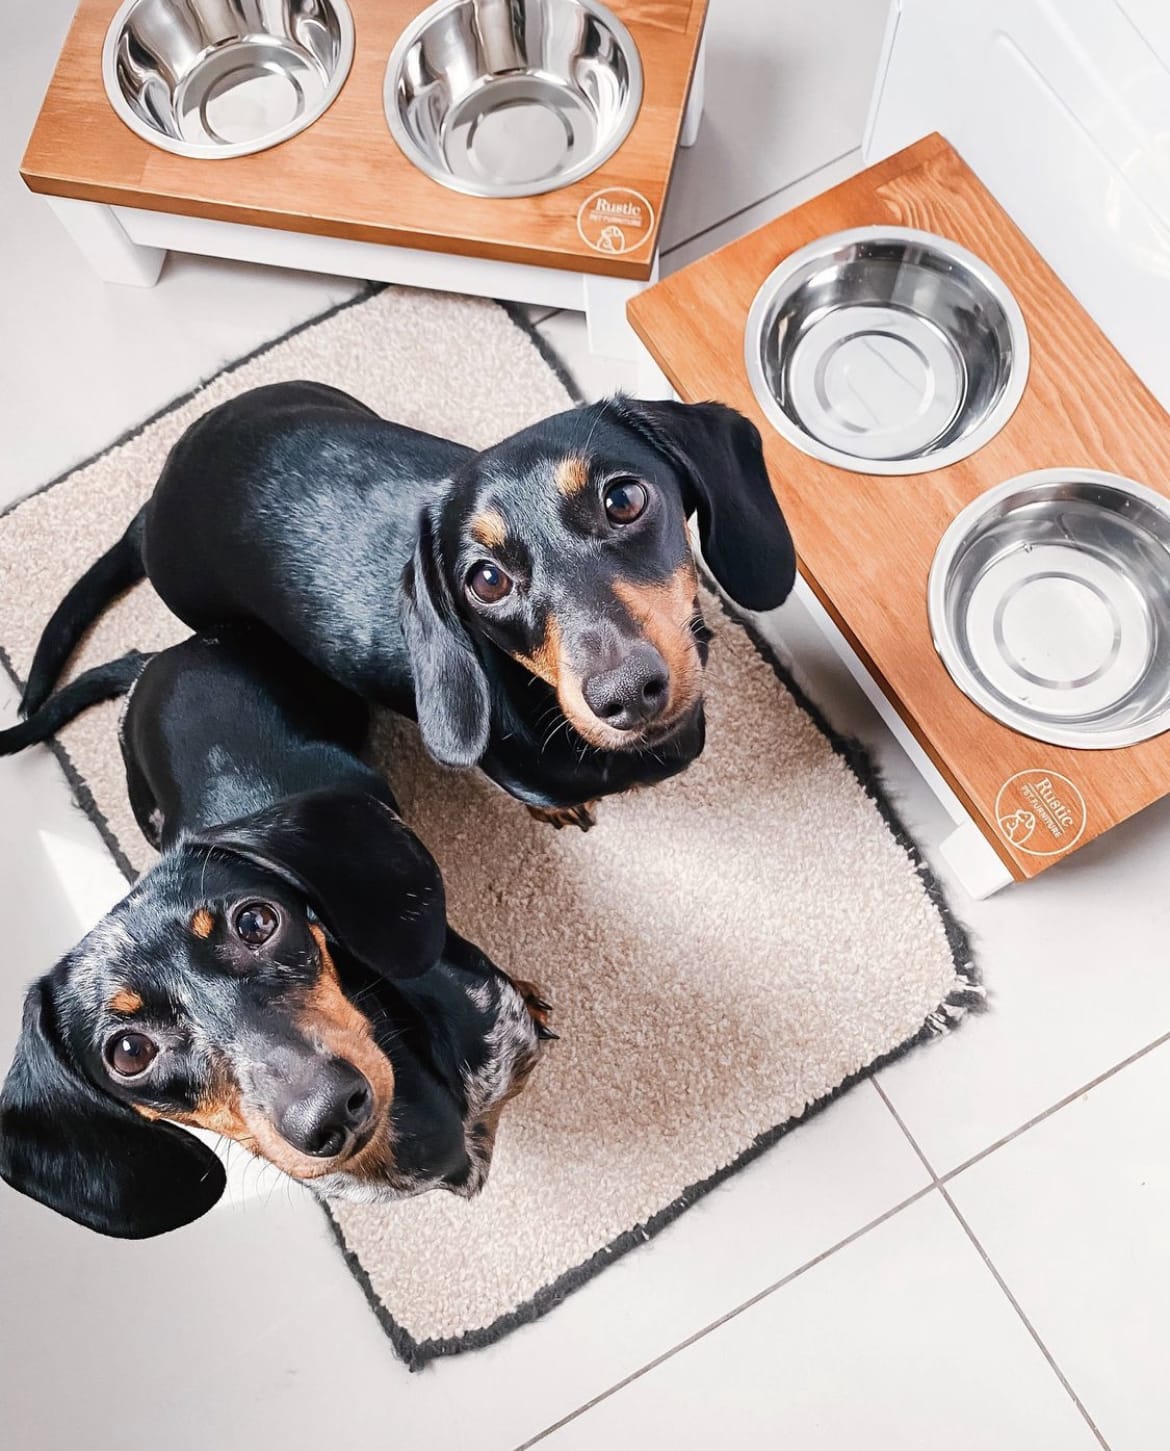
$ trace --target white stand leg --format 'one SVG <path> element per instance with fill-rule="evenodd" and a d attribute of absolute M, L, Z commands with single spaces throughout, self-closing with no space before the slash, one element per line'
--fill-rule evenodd
<path fill-rule="evenodd" d="M 681 147 L 688 148 L 694 145 L 700 132 L 704 102 L 706 45 L 707 45 L 705 29 L 696 58 L 687 105 L 684 113 L 679 142 Z"/>
<path fill-rule="evenodd" d="M 957 828 L 940 843 L 940 852 L 967 893 L 975 900 L 983 900 L 1009 885 L 1013 879 L 1008 868 L 973 822 L 969 820 Z"/>
<path fill-rule="evenodd" d="M 583 279 L 588 340 L 592 354 L 632 362 L 637 366 L 637 396 L 647 399 L 670 399 L 674 397 L 673 388 L 630 325 L 626 311 L 626 302 L 657 280 L 657 259 L 651 277 L 646 283 L 586 274 Z"/>
<path fill-rule="evenodd" d="M 658 265 L 656 259 L 651 277 L 645 282 L 584 274 L 584 300 L 590 351 L 596 355 L 640 362 L 644 349 L 629 323 L 626 313 L 626 305 L 629 300 L 657 280 Z"/>
<path fill-rule="evenodd" d="M 49 205 L 97 275 L 106 282 L 150 288 L 156 283 L 167 251 L 157 247 L 140 245 L 130 240 L 113 210 L 105 204 L 60 197 L 46 197 Z"/>

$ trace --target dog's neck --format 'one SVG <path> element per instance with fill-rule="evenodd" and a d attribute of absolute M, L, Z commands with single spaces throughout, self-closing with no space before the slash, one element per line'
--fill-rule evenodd
<path fill-rule="evenodd" d="M 213 745 L 199 769 L 184 774 L 190 779 L 180 783 L 178 809 L 165 821 L 164 846 L 179 836 L 198 833 L 256 813 L 302 793 L 327 788 L 358 789 L 383 799 L 388 797 L 387 785 L 375 772 L 343 748 L 326 742 L 300 743 L 281 753 L 278 763 L 265 769 L 246 757 L 236 758 L 229 745 Z"/>

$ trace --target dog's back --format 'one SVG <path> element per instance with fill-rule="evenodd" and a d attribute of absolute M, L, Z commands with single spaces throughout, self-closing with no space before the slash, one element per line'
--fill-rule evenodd
<path fill-rule="evenodd" d="M 196 636 L 153 657 L 134 685 L 123 719 L 121 741 L 132 805 L 145 835 L 156 845 L 165 845 L 183 831 L 196 831 L 262 809 L 280 799 L 327 785 L 352 786 L 386 795 L 380 779 L 357 759 L 368 728 L 368 709 L 361 700 L 321 674 L 281 642 L 260 630 L 238 635 Z"/>
<path fill-rule="evenodd" d="M 280 799 L 327 785 L 350 785 L 390 800 L 386 785 L 357 758 L 368 729 L 368 708 L 362 700 L 325 676 L 274 636 L 257 627 L 243 631 L 195 637 L 152 655 L 134 652 L 89 670 L 45 700 L 29 718 L 0 733 L 0 755 L 10 755 L 49 738 L 93 704 L 128 694 L 120 734 L 130 800 L 139 825 L 150 844 L 162 848 L 183 831 L 196 831 L 262 809 Z"/>
<path fill-rule="evenodd" d="M 195 630 L 213 632 L 232 622 L 260 622 L 336 678 L 365 697 L 401 708 L 410 702 L 408 661 L 393 607 L 402 573 L 416 542 L 418 513 L 472 450 L 382 419 L 355 399 L 322 383 L 299 381 L 258 388 L 222 404 L 194 424 L 173 446 L 143 517 L 141 545 L 147 575 L 169 609 Z"/>

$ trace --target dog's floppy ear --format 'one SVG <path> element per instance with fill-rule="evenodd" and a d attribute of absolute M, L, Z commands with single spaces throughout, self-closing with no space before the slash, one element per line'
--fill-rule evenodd
<path fill-rule="evenodd" d="M 736 411 L 719 403 L 646 402 L 623 397 L 614 401 L 618 417 L 650 443 L 680 471 L 684 479 L 684 505 L 688 514 L 696 513 L 703 557 L 718 583 L 737 604 L 751 611 L 769 610 L 785 602 L 795 582 L 796 560 L 793 541 L 767 475 L 759 432 L 752 422 Z"/>
<path fill-rule="evenodd" d="M 413 679 L 416 715 L 424 743 L 433 758 L 448 766 L 465 767 L 476 764 L 485 752 L 489 734 L 490 702 L 487 680 L 472 641 L 456 609 L 441 560 L 435 529 L 427 509 L 420 516 L 418 542 L 402 576 L 402 624 Z"/>
<path fill-rule="evenodd" d="M 296 796 L 248 817 L 211 830 L 191 840 L 241 857 L 281 877 L 304 895 L 331 934 L 368 967 L 386 980 L 421 975 L 437 961 L 445 944 L 447 928 L 444 885 L 438 867 L 428 851 L 386 803 L 367 792 L 326 789 Z"/>
<path fill-rule="evenodd" d="M 225 1174 L 219 1159 L 196 1138 L 168 1122 L 145 1119 L 92 1084 L 72 1061 L 56 1023 L 51 978 L 35 984 L 27 995 L 21 1036 L 11 1070 L 0 1093 L 0 1176 L 15 1189 L 89 1229 L 120 1238 L 146 1238 L 176 1229 L 203 1215 L 217 1202 L 225 1188 Z"/>

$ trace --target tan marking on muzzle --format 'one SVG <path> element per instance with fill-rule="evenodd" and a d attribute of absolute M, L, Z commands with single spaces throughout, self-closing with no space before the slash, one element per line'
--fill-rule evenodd
<path fill-rule="evenodd" d="M 258 1154 L 256 1142 L 248 1116 L 242 1104 L 239 1086 L 224 1067 L 220 1066 L 194 1109 L 188 1113 L 175 1115 L 176 1120 L 228 1138 Z"/>
<path fill-rule="evenodd" d="M 200 907 L 195 912 L 190 921 L 190 929 L 196 937 L 205 940 L 211 935 L 215 924 L 215 917 L 207 907 Z"/>
<path fill-rule="evenodd" d="M 530 654 L 519 654 L 515 657 L 520 664 L 551 686 L 554 690 L 558 688 L 560 674 L 562 666 L 560 632 L 555 616 L 550 615 L 547 619 L 543 638 Z"/>
<path fill-rule="evenodd" d="M 589 480 L 589 470 L 587 460 L 580 456 L 569 456 L 559 461 L 554 467 L 554 478 L 557 489 L 564 497 L 572 497 L 587 488 Z"/>
<path fill-rule="evenodd" d="M 283 1171 L 302 1181 L 341 1171 L 356 1178 L 384 1178 L 393 1164 L 386 1127 L 395 1086 L 392 1065 L 375 1041 L 370 1022 L 345 996 L 322 929 L 316 922 L 308 925 L 318 949 L 320 968 L 316 984 L 306 994 L 295 1022 L 301 1033 L 328 1054 L 348 1062 L 366 1077 L 374 1097 L 374 1132 L 368 1143 L 357 1153 L 345 1158 L 320 1158 L 302 1154 L 285 1141 L 268 1120 L 248 1121 L 259 1152 Z"/>
<path fill-rule="evenodd" d="M 630 737 L 607 726 L 595 716 L 584 699 L 581 680 L 564 656 L 559 626 L 554 616 L 549 615 L 543 639 L 531 654 L 517 654 L 517 661 L 548 684 L 555 690 L 560 708 L 578 734 L 591 744 L 603 749 L 621 749 L 631 744 Z"/>
<path fill-rule="evenodd" d="M 685 716 L 698 702 L 702 693 L 702 665 L 691 623 L 697 609 L 697 578 L 693 562 L 688 559 L 666 582 L 653 585 L 634 584 L 625 580 L 614 581 L 615 594 L 642 630 L 644 636 L 658 651 L 667 665 L 670 677 L 670 692 L 667 705 L 654 725 L 665 726 Z"/>
<path fill-rule="evenodd" d="M 670 674 L 670 692 L 666 708 L 652 724 L 655 729 L 668 729 L 696 706 L 702 694 L 702 666 L 691 622 L 697 608 L 697 579 L 693 563 L 688 560 L 666 582 L 642 586 L 621 579 L 614 582 L 614 592 L 646 639 L 660 652 Z M 555 688 L 562 711 L 582 739 L 603 750 L 622 750 L 637 746 L 642 734 L 637 731 L 618 731 L 595 716 L 584 698 L 582 680 L 565 658 L 555 619 L 550 619 L 541 647 L 530 656 L 517 656 L 520 662 Z"/>
<path fill-rule="evenodd" d="M 387 1127 L 394 1090 L 394 1074 L 390 1061 L 375 1042 L 370 1021 L 345 997 L 321 927 L 311 922 L 309 928 L 319 950 L 319 979 L 308 992 L 295 1022 L 305 1037 L 331 1055 L 347 1060 L 367 1078 L 374 1096 L 374 1132 L 362 1149 L 346 1158 L 321 1158 L 301 1153 L 284 1139 L 269 1118 L 243 1103 L 239 1086 L 225 1069 L 220 1071 L 193 1111 L 167 1117 L 226 1136 L 294 1178 L 304 1181 L 341 1171 L 359 1179 L 384 1180 L 393 1170 L 393 1157 Z"/>
<path fill-rule="evenodd" d="M 501 514 L 495 509 L 487 508 L 475 516 L 470 525 L 470 531 L 473 538 L 485 548 L 495 550 L 502 548 L 507 536 L 507 525 Z"/>
<path fill-rule="evenodd" d="M 143 1005 L 143 998 L 139 993 L 131 989 L 124 987 L 117 990 L 110 999 L 108 1003 L 108 1009 L 112 1014 L 131 1015 L 138 1013 Z"/>

